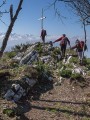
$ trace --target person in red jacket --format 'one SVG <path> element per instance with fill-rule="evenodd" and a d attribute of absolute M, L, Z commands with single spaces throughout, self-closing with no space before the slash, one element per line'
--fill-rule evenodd
<path fill-rule="evenodd" d="M 71 48 L 71 49 L 75 49 L 76 47 L 76 52 L 77 52 L 80 63 L 81 64 L 82 64 L 83 56 L 84 43 L 84 41 L 79 41 L 77 38 L 76 43 L 76 45 L 72 47 Z"/>
<path fill-rule="evenodd" d="M 67 42 L 70 47 L 70 42 L 68 38 L 67 38 L 65 34 L 62 35 L 62 36 L 53 42 L 53 43 L 58 42 L 60 41 L 61 51 L 61 56 L 62 58 L 66 56 L 65 55 L 67 44 Z"/>

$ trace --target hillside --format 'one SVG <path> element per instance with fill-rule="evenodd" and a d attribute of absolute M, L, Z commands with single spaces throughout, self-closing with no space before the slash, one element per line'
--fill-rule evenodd
<path fill-rule="evenodd" d="M 26 44 L 22 45 L 18 45 L 13 48 L 11 52 L 7 52 L 5 53 L 0 61 L 0 96 L 1 94 L 0 101 L 0 120 L 54 120 L 90 120 L 90 59 L 88 58 L 84 58 L 83 61 L 83 65 L 80 65 L 75 51 L 73 51 L 67 50 L 67 56 L 65 59 L 61 59 L 60 56 L 60 48 L 56 47 L 53 47 L 48 43 L 45 44 L 45 48 L 42 43 L 37 43 L 33 45 Z M 22 88 L 22 92 L 20 87 L 17 91 L 14 90 L 16 93 L 13 96 L 9 91 L 9 94 L 6 94 L 8 90 L 9 90 L 14 86 L 19 84 Z M 25 80 L 27 80 L 29 85 L 25 84 Z M 17 95 L 17 97 L 14 96 Z"/>

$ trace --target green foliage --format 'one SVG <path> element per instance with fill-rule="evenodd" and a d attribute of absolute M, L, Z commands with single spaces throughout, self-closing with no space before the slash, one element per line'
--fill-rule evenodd
<path fill-rule="evenodd" d="M 26 67 L 23 72 L 24 72 L 24 75 L 30 78 L 32 78 L 37 79 L 38 77 L 38 71 L 36 70 L 37 69 L 29 66 L 26 66 Z"/>
<path fill-rule="evenodd" d="M 82 78 L 82 75 L 78 73 L 75 73 L 71 75 L 71 79 L 78 79 Z"/>
<path fill-rule="evenodd" d="M 49 76 L 51 73 L 48 65 L 44 64 L 41 62 L 39 62 L 38 67 L 37 65 L 38 71 L 47 73 Z"/>
<path fill-rule="evenodd" d="M 16 56 L 16 52 L 12 51 L 10 52 L 8 52 L 7 55 L 9 58 L 14 58 L 12 57 Z"/>
<path fill-rule="evenodd" d="M 51 75 L 51 73 L 49 69 L 49 66 L 44 64 L 41 62 L 39 62 L 36 68 L 38 72 L 38 79 L 40 80 L 41 79 L 42 81 L 42 78 L 45 79 L 43 78 L 47 79 L 47 77 Z"/>
<path fill-rule="evenodd" d="M 45 67 L 43 63 L 42 62 L 38 62 L 37 67 L 37 69 L 39 72 L 44 71 Z"/>
<path fill-rule="evenodd" d="M 60 54 L 60 48 L 55 48 L 53 52 L 55 54 Z"/>
<path fill-rule="evenodd" d="M 61 54 L 60 52 L 60 48 L 55 48 L 52 53 L 51 55 L 55 60 L 56 56 L 56 55 Z"/>
<path fill-rule="evenodd" d="M 24 71 L 26 67 L 27 66 L 23 65 L 21 66 L 13 67 L 10 69 L 9 70 L 11 74 L 14 79 L 20 79 L 20 76 L 21 78 L 24 74 Z"/>
<path fill-rule="evenodd" d="M 77 54 L 75 50 L 71 49 L 73 50 L 67 49 L 66 54 L 69 54 L 77 56 L 75 55 Z"/>
<path fill-rule="evenodd" d="M 32 45 L 31 44 L 27 42 L 24 44 L 21 43 L 20 45 L 15 45 L 12 49 L 12 51 L 19 52 L 23 52 L 24 51 L 25 52 L 28 47 Z"/>
<path fill-rule="evenodd" d="M 83 58 L 83 62 L 82 60 L 83 64 L 83 65 L 87 65 L 88 63 L 86 58 Z"/>
<path fill-rule="evenodd" d="M 90 64 L 90 58 L 87 58 L 87 63 Z"/>
<path fill-rule="evenodd" d="M 61 76 L 66 78 L 70 78 L 72 73 L 72 71 L 70 70 L 62 70 L 60 73 Z"/>
<path fill-rule="evenodd" d="M 88 70 L 87 75 L 90 76 L 90 71 L 89 72 Z"/>
<path fill-rule="evenodd" d="M 73 66 L 70 62 L 69 64 L 66 64 L 66 68 L 73 68 Z"/>
<path fill-rule="evenodd" d="M 6 109 L 5 110 L 4 108 L 3 113 L 10 117 L 14 117 L 15 115 L 15 111 L 9 108 Z"/>
<path fill-rule="evenodd" d="M 85 66 L 89 69 L 87 70 L 90 70 L 90 64 L 89 64 Z"/>
<path fill-rule="evenodd" d="M 12 48 L 12 51 L 19 52 L 21 48 L 21 45 L 14 45 L 16 46 Z"/>
<path fill-rule="evenodd" d="M 51 113 L 56 113 L 57 111 L 57 109 L 53 108 L 46 108 L 46 111 L 53 112 Z"/>
<path fill-rule="evenodd" d="M 15 67 L 19 67 L 19 64 L 16 62 L 13 61 L 10 63 L 10 67 L 15 68 Z"/>
<path fill-rule="evenodd" d="M 35 50 L 37 50 L 40 55 L 43 53 L 43 48 L 41 43 L 39 42 L 36 47 Z"/>
<path fill-rule="evenodd" d="M 62 61 L 58 61 L 60 62 L 57 62 L 57 65 L 60 70 L 63 66 L 63 65 Z M 64 64 L 64 66 L 65 66 L 65 65 Z"/>
<path fill-rule="evenodd" d="M 73 57 L 70 59 L 70 63 L 74 63 L 77 64 L 78 60 L 78 58 L 77 57 Z"/>
<path fill-rule="evenodd" d="M 83 62 L 85 63 L 86 67 L 86 69 L 87 67 L 89 71 L 90 69 L 90 58 L 84 58 Z"/>

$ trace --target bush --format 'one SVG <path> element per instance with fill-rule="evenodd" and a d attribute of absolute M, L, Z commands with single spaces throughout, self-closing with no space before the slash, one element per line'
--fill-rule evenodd
<path fill-rule="evenodd" d="M 71 75 L 71 79 L 78 79 L 82 78 L 81 74 L 77 73 L 75 73 Z"/>
<path fill-rule="evenodd" d="M 56 54 L 60 54 L 61 52 L 60 53 L 60 48 L 56 49 L 58 48 L 54 49 L 53 53 Z"/>
<path fill-rule="evenodd" d="M 19 67 L 19 64 L 17 62 L 11 61 L 10 66 L 10 67 L 15 68 L 15 67 Z"/>
<path fill-rule="evenodd" d="M 10 52 L 8 52 L 7 55 L 9 58 L 12 58 L 16 56 L 16 52 L 12 51 Z"/>
<path fill-rule="evenodd" d="M 9 108 L 5 109 L 3 111 L 4 114 L 7 114 L 7 116 L 12 117 L 16 116 L 15 115 L 15 111 Z"/>
<path fill-rule="evenodd" d="M 61 76 L 66 78 L 70 78 L 72 73 L 72 71 L 70 70 L 62 70 L 60 73 Z"/>
<path fill-rule="evenodd" d="M 38 43 L 35 49 L 37 50 L 40 55 L 43 53 L 43 48 L 41 43 Z"/>
<path fill-rule="evenodd" d="M 52 53 L 51 55 L 54 59 L 58 58 L 55 56 L 60 55 L 61 55 L 60 48 L 56 49 L 58 48 L 55 48 Z"/>
<path fill-rule="evenodd" d="M 21 47 L 21 45 L 14 45 L 16 46 L 12 48 L 13 51 L 18 52 L 20 51 Z"/>
<path fill-rule="evenodd" d="M 90 64 L 85 66 L 89 69 L 87 70 L 90 70 Z"/>
<path fill-rule="evenodd" d="M 70 63 L 74 63 L 77 64 L 78 58 L 77 57 L 73 57 L 70 59 Z"/>
<path fill-rule="evenodd" d="M 37 79 L 38 77 L 38 72 L 35 68 L 28 66 L 24 69 L 24 75 L 30 78 Z"/>
<path fill-rule="evenodd" d="M 70 63 L 65 65 L 67 66 L 65 67 L 69 68 L 73 68 L 73 65 Z"/>
<path fill-rule="evenodd" d="M 51 73 L 49 69 L 48 65 L 45 65 L 41 62 L 39 62 L 36 68 L 38 72 L 38 79 L 39 81 L 43 79 L 47 80 L 50 75 L 51 77 Z"/>
<path fill-rule="evenodd" d="M 88 64 L 88 62 L 86 58 L 83 58 L 83 64 L 86 65 Z"/>

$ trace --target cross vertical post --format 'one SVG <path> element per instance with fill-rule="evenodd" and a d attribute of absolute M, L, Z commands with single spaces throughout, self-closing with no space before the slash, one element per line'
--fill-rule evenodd
<path fill-rule="evenodd" d="M 44 26 L 43 21 L 46 17 L 43 16 L 44 11 L 42 7 L 42 9 L 41 18 L 37 19 L 41 21 L 41 29 L 43 29 L 43 24 Z"/>
<path fill-rule="evenodd" d="M 41 29 L 43 29 L 43 7 L 42 9 L 42 15 L 41 19 L 42 17 L 41 22 Z"/>

